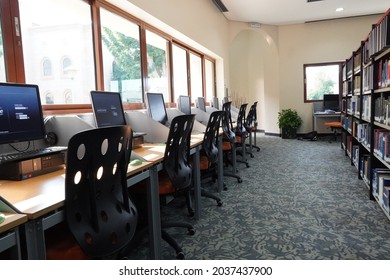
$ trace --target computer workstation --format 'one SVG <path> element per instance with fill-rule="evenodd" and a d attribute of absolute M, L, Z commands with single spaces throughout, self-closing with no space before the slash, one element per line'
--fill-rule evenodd
<path fill-rule="evenodd" d="M 0 179 L 15 180 L 22 180 L 64 168 L 65 158 L 66 146 L 48 146 L 46 139 L 47 134 L 45 128 L 39 90 L 37 85 L 28 84 L 0 83 L 0 144 L 1 148 L 0 165 Z"/>
<path fill-rule="evenodd" d="M 64 170 L 59 170 L 23 181 L 2 181 L 0 189 L 0 195 L 4 195 L 8 200 L 11 203 L 27 216 L 28 220 L 23 226 L 28 234 L 26 235 L 27 259 L 45 259 L 45 231 L 64 220 L 64 212 L 62 208 L 65 200 L 64 193 Z M 148 193 L 149 199 L 148 206 L 150 215 L 149 219 L 149 223 L 151 238 L 151 258 L 158 258 L 161 256 L 160 247 L 160 238 L 159 231 L 160 227 L 159 216 L 159 200 L 157 190 L 158 180 L 157 178 L 158 166 L 163 156 L 163 148 L 156 160 L 150 158 L 140 166 L 129 166 L 128 175 L 128 186 L 135 184 L 141 180 L 149 179 L 151 189 Z M 77 133 L 77 130 L 89 129 L 94 128 L 76 115 L 64 117 L 54 116 L 45 122 L 45 126 L 50 129 L 59 124 L 57 132 L 59 137 L 58 142 L 63 141 L 61 131 L 70 128 L 72 133 Z M 195 166 L 199 166 L 199 149 L 202 139 L 195 139 L 191 145 L 192 152 L 195 156 Z M 194 180 L 196 191 L 200 186 L 200 176 L 198 168 L 195 168 L 195 173 Z M 195 218 L 199 218 L 200 214 L 200 203 L 196 202 L 200 197 L 200 193 L 195 195 L 195 200 L 196 212 Z M 162 147 L 161 142 L 150 149 L 146 148 L 147 155 L 156 154 L 155 150 L 156 146 Z M 148 117 L 152 124 L 156 122 Z M 126 114 L 127 123 L 131 125 L 128 121 L 128 115 Z M 145 122 L 141 124 L 145 127 Z"/>
<path fill-rule="evenodd" d="M 325 126 L 325 123 L 330 122 L 339 122 L 341 115 L 339 101 L 339 94 L 324 94 L 323 101 L 317 102 L 313 102 L 313 130 L 316 131 L 320 134 L 327 134 L 332 133 L 329 127 Z"/>

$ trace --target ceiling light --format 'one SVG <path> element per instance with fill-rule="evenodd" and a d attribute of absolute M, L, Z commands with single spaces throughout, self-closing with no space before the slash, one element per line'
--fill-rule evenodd
<path fill-rule="evenodd" d="M 339 8 L 338 9 L 337 7 L 336 12 L 341 12 L 345 9 L 341 7 Z"/>

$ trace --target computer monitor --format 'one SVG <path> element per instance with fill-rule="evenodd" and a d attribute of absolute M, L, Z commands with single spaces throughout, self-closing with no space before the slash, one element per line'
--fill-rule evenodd
<path fill-rule="evenodd" d="M 219 102 L 218 97 L 214 96 L 212 100 L 212 103 L 214 108 L 219 110 Z"/>
<path fill-rule="evenodd" d="M 191 101 L 189 96 L 184 95 L 180 95 L 178 99 L 178 109 L 182 112 L 187 115 L 191 114 Z"/>
<path fill-rule="evenodd" d="M 162 93 L 152 93 L 148 92 L 147 94 L 148 108 L 149 114 L 152 119 L 162 124 L 166 125 L 168 118 L 165 106 L 164 98 Z"/>
<path fill-rule="evenodd" d="M 206 112 L 206 108 L 205 99 L 202 97 L 198 97 L 197 100 L 197 107 L 201 110 L 205 112 Z"/>
<path fill-rule="evenodd" d="M 324 94 L 323 97 L 323 108 L 324 110 L 328 110 L 339 111 L 339 95 L 337 94 Z"/>
<path fill-rule="evenodd" d="M 116 92 L 98 91 L 90 91 L 91 96 L 92 106 L 95 118 L 96 125 L 98 128 L 103 127 L 118 125 L 126 125 L 126 121 L 123 109 L 120 93 Z"/>
<path fill-rule="evenodd" d="M 39 88 L 37 85 L 27 84 L 4 83 L 0 83 L 0 144 L 7 144 L 24 141 L 29 141 L 41 139 L 45 138 L 45 132 L 42 109 L 40 98 Z"/>

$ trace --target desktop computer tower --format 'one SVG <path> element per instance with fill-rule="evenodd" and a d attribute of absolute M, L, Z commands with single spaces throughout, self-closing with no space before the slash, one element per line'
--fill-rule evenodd
<path fill-rule="evenodd" d="M 0 179 L 7 180 L 22 180 L 34 177 L 62 169 L 64 169 L 65 165 L 65 152 L 61 152 L 52 154 L 25 160 L 9 162 L 0 165 Z"/>

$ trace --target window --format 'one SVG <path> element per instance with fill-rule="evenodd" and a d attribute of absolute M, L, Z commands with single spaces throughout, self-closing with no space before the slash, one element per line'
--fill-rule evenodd
<path fill-rule="evenodd" d="M 187 72 L 188 74 L 187 67 L 187 51 L 181 47 L 174 44 L 172 48 L 173 74 L 174 96 L 174 101 L 176 102 L 179 96 L 182 95 L 188 95 L 188 81 Z"/>
<path fill-rule="evenodd" d="M 141 62 L 141 55 L 139 33 L 139 26 L 123 18 L 111 13 L 104 9 L 101 9 L 101 22 L 102 46 L 104 73 L 104 87 L 106 91 L 121 92 L 122 101 L 126 103 L 139 103 L 143 102 Z"/>
<path fill-rule="evenodd" d="M 74 94 L 72 99 L 73 103 L 80 104 L 90 103 L 89 91 L 95 88 L 95 79 L 94 58 L 90 6 L 87 2 L 78 0 L 34 0 L 19 0 L 19 5 L 21 21 L 21 32 L 23 39 L 23 52 L 25 76 L 26 83 L 38 84 L 41 92 L 50 92 L 50 96 L 41 99 L 46 100 L 46 104 L 65 104 L 63 92 L 69 88 Z M 72 71 L 63 76 L 65 67 L 71 67 Z M 65 59 L 63 57 L 71 57 L 72 61 Z M 39 74 L 42 73 L 41 65 L 43 65 L 43 76 Z M 45 58 L 51 58 L 43 63 Z M 49 75 L 51 79 L 44 78 Z"/>
<path fill-rule="evenodd" d="M 73 72 L 73 69 L 71 63 L 72 65 L 70 58 L 66 57 L 64 59 L 63 57 L 62 64 L 62 75 L 67 75 L 72 76 Z"/>
<path fill-rule="evenodd" d="M 3 32 L 1 28 L 1 23 L 0 25 L 0 81 L 5 82 L 6 80 L 6 72 L 5 65 L 4 52 L 3 39 L 2 32 Z"/>
<path fill-rule="evenodd" d="M 50 114 L 56 111 L 63 113 L 70 113 L 90 110 L 90 90 L 117 91 L 121 93 L 122 99 L 127 108 L 142 108 L 145 92 L 162 92 L 166 102 L 175 102 L 178 95 L 192 95 L 192 100 L 204 95 L 208 102 L 215 93 L 215 63 L 211 57 L 208 62 L 202 53 L 160 30 L 132 14 L 132 9 L 127 10 L 126 1 L 119 7 L 111 1 L 89 0 L 4 0 L 1 5 L 2 33 L 0 37 L 0 81 L 5 81 L 36 84 L 40 86 L 41 100 L 45 110 Z M 20 24 L 20 30 L 14 31 L 15 24 Z M 24 43 L 20 49 L 20 42 Z"/>
<path fill-rule="evenodd" d="M 164 97 L 164 102 L 170 102 L 171 100 L 169 88 L 168 77 L 168 70 L 167 66 L 168 56 L 168 41 L 162 37 L 150 31 L 146 30 L 147 65 L 148 75 L 146 92 L 162 93 Z"/>
<path fill-rule="evenodd" d="M 311 102 L 323 100 L 323 94 L 340 94 L 341 78 L 341 62 L 335 62 L 333 63 L 304 64 L 304 102 Z"/>
<path fill-rule="evenodd" d="M 52 65 L 50 60 L 46 58 L 43 61 L 42 65 L 43 67 L 43 75 L 44 77 L 48 77 L 52 76 Z"/>
<path fill-rule="evenodd" d="M 206 90 L 205 97 L 208 102 L 212 101 L 214 96 L 215 96 L 215 67 L 214 62 L 209 60 L 210 59 L 205 59 L 205 86 Z"/>
<path fill-rule="evenodd" d="M 190 53 L 190 78 L 191 92 L 191 96 L 192 102 L 196 103 L 195 102 L 195 99 L 196 101 L 198 97 L 203 97 L 202 70 L 202 63 L 201 58 L 200 56 L 193 53 Z"/>

